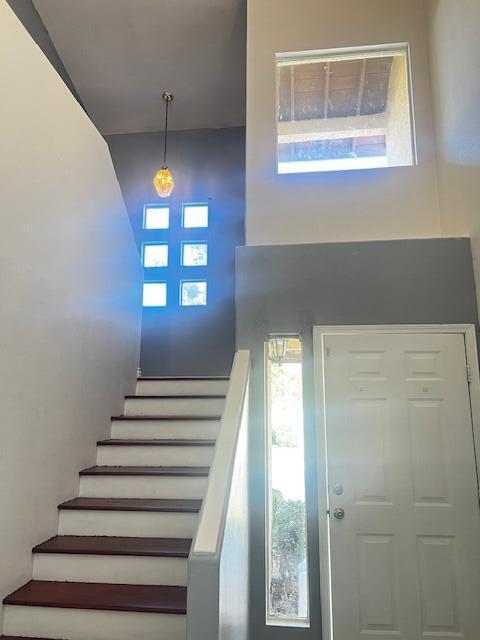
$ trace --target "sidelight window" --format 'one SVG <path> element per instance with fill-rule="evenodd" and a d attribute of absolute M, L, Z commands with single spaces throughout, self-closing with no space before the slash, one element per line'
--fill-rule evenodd
<path fill-rule="evenodd" d="M 299 336 L 271 336 L 266 343 L 267 453 L 268 486 L 267 497 L 267 542 L 266 546 L 267 562 L 267 625 L 309 627 L 309 601 L 305 493 L 303 397 L 302 382 L 302 343 Z"/>

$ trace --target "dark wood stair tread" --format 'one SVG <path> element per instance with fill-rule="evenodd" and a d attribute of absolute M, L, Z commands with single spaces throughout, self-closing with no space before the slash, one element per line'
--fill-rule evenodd
<path fill-rule="evenodd" d="M 3 602 L 10 605 L 37 606 L 82 609 L 128 611 L 158 613 L 186 614 L 186 587 L 155 585 L 133 585 L 98 583 L 58 582 L 32 580 L 22 587 L 5 598 Z"/>
<path fill-rule="evenodd" d="M 100 498 L 80 497 L 60 504 L 58 508 L 65 510 L 90 510 L 113 511 L 136 511 L 159 512 L 194 513 L 199 512 L 202 500 L 180 499 L 149 499 L 127 498 Z"/>
<path fill-rule="evenodd" d="M 140 466 L 94 466 L 80 471 L 80 476 L 169 476 L 182 477 L 186 476 L 191 477 L 207 477 L 209 472 L 209 467 L 189 467 L 167 466 L 162 467 Z"/>
<path fill-rule="evenodd" d="M 162 400 L 175 399 L 198 399 L 202 400 L 221 399 L 225 399 L 225 394 L 205 395 L 201 395 L 197 394 L 193 395 L 177 395 L 158 394 L 154 395 L 133 395 L 125 396 L 126 399 L 131 400 L 158 399 Z"/>
<path fill-rule="evenodd" d="M 184 381 L 182 380 L 191 381 L 228 381 L 230 376 L 142 376 L 136 379 L 139 381 Z"/>
<path fill-rule="evenodd" d="M 113 416 L 110 418 L 114 421 L 190 421 L 217 421 L 221 420 L 221 416 L 217 415 L 213 416 L 199 416 L 187 414 L 183 415 L 163 415 L 127 415 Z"/>
<path fill-rule="evenodd" d="M 187 558 L 191 547 L 191 539 L 163 538 L 119 537 L 109 536 L 56 536 L 33 548 L 33 553 L 43 553 L 105 555 L 141 556 L 158 557 L 170 557 Z"/>
<path fill-rule="evenodd" d="M 39 638 L 20 636 L 2 636 L 4 635 L 0 636 L 0 640 L 52 640 L 50 639 L 43 638 Z"/>
<path fill-rule="evenodd" d="M 215 440 L 209 439 L 107 439 L 96 442 L 98 446 L 215 446 Z"/>

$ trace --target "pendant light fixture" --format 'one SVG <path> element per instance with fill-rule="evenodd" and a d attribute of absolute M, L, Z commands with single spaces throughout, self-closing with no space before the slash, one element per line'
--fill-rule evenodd
<path fill-rule="evenodd" d="M 167 165 L 167 147 L 168 125 L 168 116 L 169 104 L 174 100 L 174 95 L 168 91 L 164 91 L 162 97 L 165 103 L 165 117 L 164 140 L 164 154 L 162 167 L 156 173 L 153 179 L 153 184 L 158 196 L 162 198 L 166 198 L 170 196 L 174 188 L 175 184 L 171 173 Z"/>

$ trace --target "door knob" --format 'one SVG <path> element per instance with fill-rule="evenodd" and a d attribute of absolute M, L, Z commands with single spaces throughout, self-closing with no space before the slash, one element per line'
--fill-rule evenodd
<path fill-rule="evenodd" d="M 343 508 L 335 508 L 334 511 L 334 517 L 339 520 L 342 520 L 345 516 L 345 512 Z"/>

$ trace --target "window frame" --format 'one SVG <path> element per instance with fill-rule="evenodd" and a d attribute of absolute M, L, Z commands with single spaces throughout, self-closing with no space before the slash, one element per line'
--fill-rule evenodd
<path fill-rule="evenodd" d="M 206 308 L 208 305 L 208 278 L 187 278 L 185 279 L 180 279 L 179 288 L 179 306 L 183 308 Z M 186 305 L 182 303 L 183 291 L 183 285 L 189 283 L 205 283 L 206 287 L 205 292 L 205 304 L 188 304 Z"/>
<path fill-rule="evenodd" d="M 146 241 L 142 242 L 141 255 L 141 263 L 144 269 L 165 269 L 169 267 L 170 261 L 170 249 L 169 242 L 165 240 L 166 241 L 155 241 Z M 149 266 L 145 265 L 145 246 L 167 246 L 167 264 L 160 266 Z"/>
<path fill-rule="evenodd" d="M 322 174 L 338 173 L 338 171 L 375 170 L 382 168 L 399 168 L 414 167 L 418 165 L 418 160 L 413 80 L 410 42 L 398 42 L 386 44 L 357 46 L 275 53 L 274 57 L 275 73 L 275 138 L 276 152 L 275 156 L 276 174 L 280 176 L 311 173 Z M 410 125 L 410 142 L 412 158 L 411 164 L 405 165 L 393 165 L 328 169 L 318 169 L 291 171 L 281 171 L 279 157 L 279 124 L 278 111 L 280 103 L 280 87 L 278 70 L 283 62 L 285 64 L 310 60 L 318 62 L 336 60 L 340 61 L 365 57 L 383 57 L 400 53 L 405 54 Z"/>
<path fill-rule="evenodd" d="M 204 268 L 209 266 L 209 244 L 207 240 L 182 240 L 180 250 L 181 248 L 180 255 L 180 266 L 187 269 L 196 268 Z M 207 260 L 205 264 L 195 265 L 188 265 L 184 263 L 184 249 L 185 245 L 206 245 L 206 256 Z"/>
<path fill-rule="evenodd" d="M 147 280 L 143 282 L 142 293 L 142 309 L 166 309 L 168 305 L 168 283 L 164 280 Z M 156 285 L 154 284 L 159 284 L 164 285 L 165 289 L 165 305 L 144 305 L 144 294 L 145 286 L 152 285 Z"/>
<path fill-rule="evenodd" d="M 310 571 L 309 554 L 309 513 L 307 484 L 306 443 L 305 373 L 305 346 L 302 333 L 273 333 L 264 335 L 264 397 L 265 401 L 264 414 L 264 424 L 265 450 L 264 454 L 265 474 L 265 497 L 264 548 L 265 569 L 264 582 L 265 606 L 265 627 L 270 628 L 312 629 L 311 600 L 310 602 L 312 576 Z M 302 434 L 303 440 L 304 462 L 303 484 L 305 492 L 305 551 L 307 598 L 307 618 L 299 618 L 275 616 L 269 614 L 269 595 L 270 561 L 272 554 L 272 537 L 271 533 L 272 513 L 272 478 L 273 474 L 272 453 L 272 427 L 270 407 L 271 403 L 271 398 L 268 369 L 269 365 L 269 344 L 272 339 L 298 339 L 302 348 L 301 370 L 302 400 L 303 407 Z"/>
<path fill-rule="evenodd" d="M 182 204 L 182 214 L 181 225 L 182 229 L 209 229 L 210 225 L 210 206 L 208 202 L 187 202 Z M 185 226 L 185 209 L 188 208 L 197 208 L 195 207 L 201 208 L 206 207 L 207 211 L 207 224 L 200 226 Z"/>
<path fill-rule="evenodd" d="M 144 204 L 143 211 L 142 230 L 147 231 L 166 231 L 170 229 L 170 218 L 171 208 L 170 204 Z M 167 227 L 146 227 L 147 217 L 147 209 L 160 209 L 167 210 L 168 213 L 167 218 Z"/>

